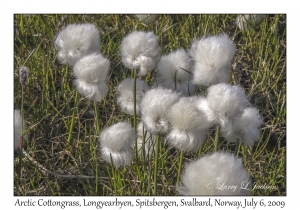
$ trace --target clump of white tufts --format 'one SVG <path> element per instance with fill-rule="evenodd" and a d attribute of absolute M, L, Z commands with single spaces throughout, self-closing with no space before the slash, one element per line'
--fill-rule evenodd
<path fill-rule="evenodd" d="M 230 124 L 229 122 L 231 118 L 237 116 L 242 113 L 245 108 L 251 106 L 251 105 L 246 96 L 244 89 L 238 86 L 232 86 L 228 84 L 222 83 L 220 84 L 214 85 L 208 88 L 208 93 L 206 98 L 208 107 L 211 109 L 210 114 L 210 118 L 215 118 L 215 121 L 219 123 L 221 126 L 225 127 Z"/>
<path fill-rule="evenodd" d="M 169 123 L 167 117 L 167 113 L 172 105 L 177 102 L 180 98 L 181 94 L 172 90 L 159 87 L 147 91 L 144 96 L 141 103 L 141 115 L 143 123 L 148 131 L 152 134 L 163 133 L 167 133 L 169 129 Z"/>
<path fill-rule="evenodd" d="M 176 188 L 180 195 L 196 196 L 197 195 L 212 195 L 217 196 L 230 195 L 235 196 L 239 195 L 242 196 L 246 195 L 250 195 L 250 189 L 246 189 L 249 182 L 249 177 L 248 173 L 244 167 L 241 160 L 231 154 L 222 152 L 217 152 L 209 155 L 206 155 L 195 161 L 191 162 L 187 164 L 183 173 L 181 177 L 182 183 Z M 229 186 L 226 188 L 223 186 Z"/>
<path fill-rule="evenodd" d="M 147 160 L 150 157 L 153 150 L 153 149 L 155 150 L 154 146 L 155 140 L 155 135 L 149 134 L 151 133 L 147 131 L 142 122 L 140 122 L 137 127 L 137 132 L 138 136 L 137 143 L 138 154 L 140 157 L 143 153 L 143 139 L 144 137 L 145 156 Z"/>
<path fill-rule="evenodd" d="M 123 112 L 130 115 L 134 115 L 134 96 L 133 92 L 134 86 L 134 79 L 126 78 L 128 79 L 124 79 L 118 86 L 117 89 L 117 103 Z M 143 97 L 145 93 L 149 88 L 148 84 L 144 81 L 139 79 L 136 79 L 136 111 L 137 115 L 140 115 L 140 105 Z"/>
<path fill-rule="evenodd" d="M 96 84 L 100 81 L 105 81 L 107 77 L 108 72 L 110 68 L 110 61 L 104 57 L 103 56 L 102 54 L 98 53 L 94 53 L 84 57 L 77 61 L 75 65 L 74 64 L 73 72 L 76 78 L 81 80 L 87 83 L 92 83 Z"/>
<path fill-rule="evenodd" d="M 199 99 L 196 97 L 183 97 L 171 107 L 168 113 L 168 119 L 171 125 L 171 130 L 167 137 L 167 141 L 170 145 L 175 147 L 180 150 L 187 152 L 193 152 L 198 151 L 203 144 L 205 140 L 207 130 L 212 124 L 208 120 L 205 113 L 201 112 L 197 107 L 198 101 Z"/>
<path fill-rule="evenodd" d="M 24 120 L 23 123 L 22 122 L 22 118 L 21 115 L 20 110 L 16 109 L 14 111 L 14 150 L 17 151 L 19 149 L 20 145 L 20 139 L 22 135 L 21 131 L 22 127 L 22 124 L 23 124 L 23 133 L 26 130 Z M 27 135 L 24 135 L 23 138 L 23 144 L 26 139 L 27 141 Z"/>
<path fill-rule="evenodd" d="M 156 19 L 158 15 L 154 14 L 137 14 L 136 17 L 145 24 L 148 25 L 156 20 Z"/>
<path fill-rule="evenodd" d="M 229 71 L 231 67 L 231 62 L 236 50 L 235 45 L 226 33 L 215 36 L 205 37 L 192 43 L 190 51 L 191 56 L 194 61 L 193 74 L 194 72 L 193 83 L 199 85 L 209 86 L 220 83 L 229 83 Z"/>
<path fill-rule="evenodd" d="M 120 48 L 121 53 L 122 57 L 122 61 L 125 66 L 130 69 L 139 69 L 139 75 L 145 75 L 156 67 L 156 64 L 159 57 L 160 52 L 160 48 L 158 44 L 158 37 L 152 32 L 134 31 L 126 36 L 122 41 Z"/>
<path fill-rule="evenodd" d="M 158 85 L 167 88 L 180 92 L 187 96 L 194 94 L 195 90 L 195 86 L 191 83 L 192 77 L 190 72 L 192 63 L 188 55 L 185 50 L 182 48 L 167 55 L 162 56 L 158 62 L 157 67 L 157 81 Z"/>
<path fill-rule="evenodd" d="M 77 90 L 77 91 L 85 96 L 90 100 L 101 101 L 106 95 L 108 91 L 108 88 L 105 82 L 101 81 L 95 84 L 93 83 L 88 83 L 78 79 L 73 80 Z"/>
<path fill-rule="evenodd" d="M 99 52 L 99 45 L 100 47 L 99 41 L 100 37 L 98 29 L 92 24 L 86 23 L 88 24 L 71 24 L 62 30 L 60 32 L 57 37 L 55 41 L 55 47 L 58 52 L 57 56 L 60 63 L 64 64 L 68 63 L 72 66 L 81 58 L 87 55 L 95 52 Z"/>
<path fill-rule="evenodd" d="M 243 31 L 247 31 L 250 25 L 251 28 L 252 27 L 256 25 L 259 25 L 263 20 L 265 15 L 261 14 L 243 14 L 241 15 L 237 15 L 235 23 L 237 25 L 239 29 Z"/>
<path fill-rule="evenodd" d="M 259 128 L 260 128 L 263 122 L 258 110 L 259 109 L 257 109 L 253 107 L 248 107 L 243 110 L 242 114 L 234 118 L 233 119 L 232 129 L 230 130 L 226 130 L 221 133 L 227 141 L 231 142 L 235 142 L 239 141 L 247 146 L 253 146 L 255 142 L 259 140 L 260 134 Z"/>
<path fill-rule="evenodd" d="M 118 168 L 122 166 L 128 165 L 131 163 L 133 156 L 133 147 L 134 142 L 137 138 L 137 135 L 132 127 L 129 123 L 125 122 L 119 122 L 107 128 L 102 131 L 99 137 L 100 149 L 103 159 L 107 162 L 111 163 L 111 157 L 115 167 Z"/>

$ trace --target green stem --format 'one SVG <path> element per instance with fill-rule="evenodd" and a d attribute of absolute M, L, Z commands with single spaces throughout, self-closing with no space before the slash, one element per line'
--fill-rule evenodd
<path fill-rule="evenodd" d="M 238 156 L 240 145 L 240 143 L 237 143 L 235 147 L 235 156 Z"/>
<path fill-rule="evenodd" d="M 215 136 L 214 147 L 214 152 L 217 152 L 218 148 L 219 140 L 220 130 L 220 126 L 218 125 L 217 124 Z"/>
<path fill-rule="evenodd" d="M 76 108 L 74 107 L 72 114 L 72 118 L 70 127 L 68 137 L 67 142 L 70 143 L 72 135 L 73 129 L 75 124 L 75 120 Z M 74 105 L 77 106 L 78 97 L 78 93 L 76 90 L 75 96 Z"/>
<path fill-rule="evenodd" d="M 156 136 L 156 144 L 155 157 L 155 161 L 154 176 L 154 196 L 158 195 L 157 194 L 157 183 L 158 167 L 158 163 L 159 147 L 160 136 L 158 133 Z"/>
<path fill-rule="evenodd" d="M 177 185 L 179 183 L 182 169 L 183 157 L 183 151 L 180 151 L 179 162 L 178 174 L 177 179 Z"/>
<path fill-rule="evenodd" d="M 137 131 L 137 121 L 136 106 L 136 70 L 134 70 L 134 85 L 133 90 L 134 106 L 134 130 Z M 137 138 L 135 141 L 136 148 L 135 146 L 136 160 L 138 159 L 138 151 L 137 142 Z"/>

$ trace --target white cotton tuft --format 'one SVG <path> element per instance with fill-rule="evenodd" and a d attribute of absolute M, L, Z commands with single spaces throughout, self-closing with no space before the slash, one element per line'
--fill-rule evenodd
<path fill-rule="evenodd" d="M 263 20 L 265 15 L 261 14 L 245 14 L 241 15 L 237 15 L 235 23 L 238 27 L 239 29 L 243 31 L 247 31 L 249 26 L 252 27 L 256 25 L 259 25 Z"/>
<path fill-rule="evenodd" d="M 77 91 L 85 96 L 90 100 L 101 101 L 106 95 L 108 91 L 108 88 L 105 82 L 101 81 L 95 84 L 91 83 L 88 83 L 78 79 L 76 79 L 75 78 L 74 83 L 77 89 Z"/>
<path fill-rule="evenodd" d="M 159 87 L 147 91 L 144 96 L 141 103 L 141 116 L 143 123 L 148 131 L 152 134 L 163 133 L 168 132 L 169 128 L 169 123 L 167 117 L 167 113 L 172 105 L 177 102 L 180 98 L 181 94 L 172 90 Z"/>
<path fill-rule="evenodd" d="M 197 107 L 201 112 L 205 114 L 206 119 L 211 126 L 212 126 L 217 123 L 217 116 L 215 111 L 210 107 L 207 99 L 203 97 L 198 97 L 198 99 L 196 103 L 197 103 Z"/>
<path fill-rule="evenodd" d="M 126 36 L 122 41 L 120 48 L 121 53 L 122 57 L 122 61 L 125 66 L 130 69 L 140 69 L 140 75 L 145 75 L 156 67 L 156 64 L 159 57 L 160 52 L 160 48 L 158 44 L 158 37 L 152 32 L 134 31 Z"/>
<path fill-rule="evenodd" d="M 16 109 L 14 111 L 14 149 L 16 152 L 19 148 L 20 144 L 20 139 L 22 134 L 21 131 L 22 123 L 22 119 L 21 115 L 20 110 Z M 26 129 L 25 126 L 25 122 L 23 120 L 23 133 Z M 23 144 L 26 139 L 27 141 L 27 135 L 24 135 L 23 138 Z"/>
<path fill-rule="evenodd" d="M 128 165 L 130 164 L 133 156 L 133 147 L 134 142 L 137 138 L 137 134 L 136 133 L 130 124 L 126 122 L 119 122 L 107 128 L 102 131 L 99 137 L 99 141 L 101 149 L 101 153 L 105 161 L 109 162 L 110 163 L 111 162 L 110 157 L 110 152 L 112 155 L 113 163 L 117 168 L 121 166 Z"/>
<path fill-rule="evenodd" d="M 81 58 L 87 55 L 95 52 L 99 52 L 99 45 L 100 47 L 99 41 L 100 37 L 98 29 L 92 24 L 71 24 L 62 30 L 60 32 L 57 37 L 55 41 L 55 47 L 58 52 L 57 56 L 60 63 L 64 64 L 68 63 L 72 66 Z"/>
<path fill-rule="evenodd" d="M 133 91 L 134 87 L 134 79 L 126 78 L 128 79 L 125 79 L 118 85 L 117 90 L 117 103 L 123 112 L 130 115 L 134 115 L 134 95 Z M 149 88 L 148 84 L 144 81 L 139 79 L 136 79 L 136 111 L 137 115 L 140 115 L 140 105 L 143 97 L 145 93 Z"/>
<path fill-rule="evenodd" d="M 235 142 L 239 141 L 247 146 L 253 146 L 255 142 L 259 140 L 260 134 L 259 128 L 260 128 L 263 123 L 260 115 L 258 109 L 257 109 L 253 107 L 248 107 L 244 110 L 243 110 L 242 114 L 234 118 L 233 119 L 231 130 L 222 131 L 221 133 L 227 141 L 231 142 Z"/>
<path fill-rule="evenodd" d="M 251 106 L 251 105 L 246 96 L 244 89 L 238 86 L 232 86 L 228 84 L 222 83 L 220 84 L 214 85 L 208 88 L 208 93 L 206 98 L 208 105 L 213 112 L 215 117 L 216 121 L 220 123 L 221 127 L 228 123 L 228 120 L 233 117 L 238 115 L 247 107 Z"/>
<path fill-rule="evenodd" d="M 142 20 L 144 24 L 148 25 L 156 20 L 156 19 L 158 15 L 154 14 L 137 14 L 136 16 L 141 22 Z"/>
<path fill-rule="evenodd" d="M 190 50 L 190 53 L 194 61 L 193 74 L 194 72 L 193 84 L 200 85 L 209 86 L 220 83 L 229 83 L 229 72 L 231 65 L 232 60 L 236 50 L 235 45 L 226 33 L 215 36 L 212 36 L 200 39 L 194 42 L 193 43 Z"/>
<path fill-rule="evenodd" d="M 73 72 L 76 78 L 81 80 L 87 83 L 97 83 L 100 81 L 105 81 L 107 77 L 108 72 L 110 68 L 110 63 L 108 59 L 104 58 L 102 54 L 98 54 L 94 53 L 89 55 L 85 56 L 76 62 L 73 69 Z"/>
<path fill-rule="evenodd" d="M 186 164 L 185 170 L 181 176 L 181 184 L 176 188 L 180 195 L 194 196 L 199 195 L 203 196 L 203 195 L 207 196 L 211 195 L 218 196 L 228 195 L 235 196 L 239 195 L 241 196 L 246 195 L 250 195 L 250 189 L 246 189 L 249 182 L 249 177 L 248 173 L 244 167 L 241 160 L 236 157 L 232 154 L 227 153 L 223 152 L 217 152 L 212 154 L 206 155 L 202 157 L 195 161 Z"/>
<path fill-rule="evenodd" d="M 162 56 L 158 62 L 157 67 L 157 82 L 159 86 L 171 89 L 180 92 L 184 95 L 188 96 L 193 95 L 195 91 L 195 87 L 192 83 L 192 74 L 188 72 L 190 72 L 192 64 L 190 59 L 188 55 L 185 50 L 182 48 L 167 55 Z"/>
<path fill-rule="evenodd" d="M 180 150 L 188 152 L 191 151 L 195 152 L 202 146 L 205 140 L 206 133 L 208 128 L 212 126 L 206 117 L 205 113 L 201 112 L 197 107 L 197 103 L 199 99 L 196 97 L 183 97 L 171 107 L 168 113 L 168 119 L 171 125 L 171 130 L 167 137 L 167 141 L 170 145 L 175 147 Z"/>
<path fill-rule="evenodd" d="M 124 150 L 118 151 L 117 152 L 106 147 L 101 147 L 100 150 L 102 157 L 105 161 L 111 164 L 111 160 L 116 168 L 124 167 L 122 166 L 130 165 L 133 159 L 133 155 L 134 153 L 133 148 L 124 148 Z"/>
<path fill-rule="evenodd" d="M 144 139 L 145 151 L 145 156 L 147 160 L 151 155 L 152 151 L 155 150 L 154 143 L 155 145 L 155 140 L 156 136 L 151 134 L 147 131 L 142 122 L 140 122 L 137 127 L 137 132 L 138 136 L 137 143 L 138 154 L 140 157 L 143 153 L 143 137 L 145 140 Z"/>

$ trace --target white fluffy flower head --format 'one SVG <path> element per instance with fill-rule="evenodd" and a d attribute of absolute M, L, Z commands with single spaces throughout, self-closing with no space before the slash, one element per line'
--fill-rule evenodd
<path fill-rule="evenodd" d="M 57 37 L 55 41 L 55 47 L 58 52 L 57 56 L 60 63 L 64 64 L 69 63 L 72 67 L 76 62 L 76 61 L 85 56 L 91 53 L 95 52 L 99 52 L 99 39 L 100 37 L 98 29 L 92 24 L 86 23 L 88 24 L 71 24 L 62 30 L 60 32 Z"/>
<path fill-rule="evenodd" d="M 159 88 L 154 88 L 146 92 L 142 100 L 141 104 L 141 108 L 142 120 L 145 126 L 148 131 L 153 134 L 160 133 L 165 133 L 168 131 L 169 127 L 169 123 L 167 118 L 167 114 L 171 106 L 180 99 L 181 95 L 180 93 L 171 90 L 158 87 Z"/>
<path fill-rule="evenodd" d="M 108 88 L 105 82 L 101 81 L 95 84 L 93 83 L 88 83 L 79 79 L 76 79 L 74 82 L 78 92 L 82 94 L 90 100 L 101 101 L 106 95 L 108 91 Z"/>
<path fill-rule="evenodd" d="M 126 79 L 125 79 L 118 85 L 117 90 L 117 103 L 123 112 L 130 115 L 134 115 L 134 96 L 133 92 L 134 84 L 134 79 L 128 78 Z M 145 93 L 149 88 L 148 84 L 144 81 L 139 79 L 136 79 L 136 112 L 139 116 L 140 112 L 140 105 L 143 97 Z"/>
<path fill-rule="evenodd" d="M 191 151 L 195 152 L 202 146 L 205 140 L 205 135 L 207 130 L 212 124 L 208 120 L 205 114 L 197 108 L 198 100 L 200 100 L 196 97 L 183 97 L 171 107 L 168 113 L 168 119 L 171 125 L 171 130 L 167 137 L 167 142 L 178 149 L 189 152 Z"/>
<path fill-rule="evenodd" d="M 206 155 L 195 161 L 186 164 L 185 170 L 181 177 L 182 182 L 177 189 L 180 195 L 187 195 L 191 196 L 200 195 L 216 195 L 214 196 L 230 195 L 234 196 L 239 195 L 250 195 L 250 191 L 247 189 L 245 189 L 249 181 L 249 177 L 248 173 L 244 167 L 241 160 L 231 154 L 222 152 L 217 152 L 212 154 Z M 227 188 L 222 188 L 221 186 L 231 186 Z"/>
<path fill-rule="evenodd" d="M 122 61 L 125 66 L 130 69 L 140 69 L 140 75 L 145 75 L 156 67 L 157 60 L 158 60 L 160 52 L 160 48 L 158 44 L 158 37 L 152 32 L 134 31 L 126 36 L 122 41 L 120 48 L 121 53 L 122 57 Z"/>
<path fill-rule="evenodd" d="M 85 56 L 76 62 L 73 69 L 73 72 L 76 78 L 81 80 L 87 83 L 91 83 L 95 84 L 99 82 L 100 81 L 105 81 L 107 77 L 108 72 L 110 68 L 110 63 L 108 59 L 104 58 L 102 54 L 93 53 Z"/>
<path fill-rule="evenodd" d="M 185 50 L 182 48 L 161 57 L 157 65 L 157 79 L 158 85 L 167 88 L 180 92 L 187 96 L 189 95 L 193 95 L 195 91 L 195 86 L 191 83 L 192 77 L 190 72 L 192 64 L 190 59 L 188 55 Z"/>
<path fill-rule="evenodd" d="M 229 71 L 231 66 L 231 62 L 235 53 L 235 45 L 226 33 L 215 36 L 212 36 L 200 39 L 194 42 L 191 47 L 190 53 L 194 61 L 194 66 L 193 70 L 194 74 L 193 82 L 194 84 L 208 86 L 224 82 L 228 84 L 229 78 Z"/>
<path fill-rule="evenodd" d="M 137 139 L 137 135 L 130 123 L 124 122 L 119 122 L 107 128 L 102 131 L 99 137 L 99 141 L 101 149 L 101 153 L 104 160 L 110 163 L 111 161 L 111 155 L 112 157 L 113 163 L 117 168 L 121 166 L 128 165 L 130 164 L 133 156 L 133 149 L 132 147 L 134 143 L 135 139 Z"/>
<path fill-rule="evenodd" d="M 260 115 L 258 109 L 257 109 L 253 107 L 248 107 L 243 110 L 242 114 L 234 118 L 233 119 L 232 125 L 230 130 L 221 130 L 221 133 L 227 141 L 231 142 L 235 142 L 239 141 L 247 146 L 253 146 L 255 142 L 259 140 L 260 134 L 259 128 L 260 128 L 263 123 Z"/>
<path fill-rule="evenodd" d="M 251 105 L 246 96 L 244 89 L 238 86 L 232 86 L 228 84 L 224 83 L 214 85 L 208 88 L 208 93 L 206 98 L 207 100 L 208 105 L 214 114 L 216 120 L 222 125 L 226 119 L 239 115 L 246 107 L 251 106 Z"/>

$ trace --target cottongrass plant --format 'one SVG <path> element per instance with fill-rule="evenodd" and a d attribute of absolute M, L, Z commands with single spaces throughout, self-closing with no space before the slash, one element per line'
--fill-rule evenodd
<path fill-rule="evenodd" d="M 98 53 L 94 53 L 85 56 L 77 61 L 73 69 L 73 73 L 76 78 L 74 82 L 79 93 L 83 94 L 86 97 L 91 100 L 100 101 L 104 98 L 108 91 L 108 86 L 107 88 L 106 82 L 107 76 L 110 68 L 110 64 L 109 60 L 105 58 L 102 54 Z"/>
<path fill-rule="evenodd" d="M 252 26 L 259 25 L 263 20 L 265 15 L 261 14 L 240 14 L 242 15 L 237 15 L 235 23 L 237 25 L 239 29 L 243 31 L 247 31 L 249 28 L 250 27 L 254 27 Z"/>
<path fill-rule="evenodd" d="M 129 115 L 134 115 L 134 79 L 128 78 L 126 78 L 118 85 L 117 90 L 117 103 L 121 110 L 125 113 Z M 143 80 L 139 79 L 136 79 L 136 114 L 140 116 L 140 105 L 143 97 L 146 91 L 148 91 L 149 87 L 147 83 Z"/>
<path fill-rule="evenodd" d="M 211 122 L 207 119 L 206 114 L 198 109 L 197 106 L 200 99 L 197 97 L 183 97 L 171 107 L 168 113 L 168 119 L 171 125 L 171 129 L 166 138 L 167 143 L 182 151 L 187 152 L 194 152 L 198 151 L 203 144 L 206 138 L 207 129 L 212 126 Z"/>
<path fill-rule="evenodd" d="M 168 112 L 171 106 L 175 103 L 181 98 L 181 94 L 177 92 L 167 89 L 161 87 L 157 87 L 147 91 L 144 96 L 141 103 L 141 116 L 143 123 L 147 130 L 152 134 L 166 134 L 169 130 Z"/>
<path fill-rule="evenodd" d="M 247 171 L 244 167 L 241 160 L 232 154 L 223 152 L 216 152 L 214 153 L 205 155 L 200 158 L 199 159 L 186 164 L 185 170 L 181 177 L 181 183 L 177 186 L 177 190 L 180 195 L 194 196 L 198 195 L 203 196 L 203 195 L 207 196 L 211 195 L 218 196 L 228 195 L 235 196 L 241 196 L 250 195 L 250 189 L 247 188 L 249 183 L 249 175 Z"/>
<path fill-rule="evenodd" d="M 158 42 L 158 37 L 152 32 L 137 31 L 133 31 L 133 32 L 124 37 L 121 44 L 120 49 L 121 54 L 122 58 L 122 62 L 124 66 L 132 70 L 139 69 L 139 74 L 144 76 L 151 70 L 155 69 L 158 60 L 160 55 L 160 48 Z"/>
<path fill-rule="evenodd" d="M 58 52 L 57 57 L 61 64 L 67 64 L 67 63 L 71 66 L 75 65 L 76 62 L 81 58 L 87 55 L 95 52 L 99 52 L 100 42 L 100 35 L 98 30 L 95 25 L 88 23 L 83 24 L 71 24 L 66 27 L 60 31 L 56 39 L 54 44 L 57 51 Z"/>
<path fill-rule="evenodd" d="M 229 83 L 229 71 L 231 67 L 231 62 L 236 50 L 235 45 L 232 41 L 227 34 L 223 33 L 215 36 L 205 37 L 200 39 L 193 42 L 189 52 L 194 62 L 193 71 L 194 76 L 193 79 L 193 83 L 196 85 L 200 85 L 209 86 L 220 83 Z"/>
<path fill-rule="evenodd" d="M 157 85 L 163 87 L 178 91 L 187 96 L 193 95 L 195 92 L 195 87 L 192 83 L 192 75 L 190 71 L 192 66 L 192 62 L 187 53 L 183 48 L 177 50 L 161 57 L 157 65 Z"/>
<path fill-rule="evenodd" d="M 157 195 L 157 180 L 158 162 L 158 158 L 160 138 L 160 134 L 166 134 L 169 130 L 168 112 L 171 106 L 179 100 L 181 96 L 181 94 L 170 89 L 160 88 L 162 87 L 157 87 L 147 91 L 142 100 L 141 105 L 141 115 L 142 121 L 147 131 L 152 134 L 156 134 L 155 153 L 155 157 L 154 180 L 154 195 Z"/>
<path fill-rule="evenodd" d="M 133 157 L 133 146 L 136 139 L 137 135 L 130 123 L 126 122 L 119 122 L 109 127 L 104 129 L 101 133 L 99 137 L 100 148 L 101 154 L 103 158 L 106 162 L 111 163 L 114 167 L 118 168 L 126 166 L 131 164 Z"/>
<path fill-rule="evenodd" d="M 227 141 L 230 142 L 238 142 L 242 143 L 247 146 L 253 146 L 255 142 L 259 140 L 260 135 L 260 131 L 259 129 L 263 123 L 258 109 L 254 107 L 246 107 L 241 114 L 233 118 L 232 123 L 231 129 L 229 130 L 230 129 L 224 130 L 222 134 Z"/>
<path fill-rule="evenodd" d="M 193 97 L 184 97 L 182 98 L 172 106 L 171 105 L 170 110 L 168 113 L 168 119 L 171 125 L 171 129 L 166 138 L 167 143 L 176 148 L 180 150 L 179 165 L 178 169 L 177 184 L 179 181 L 181 172 L 183 156 L 183 152 L 194 152 L 198 151 L 205 141 L 208 128 L 212 126 L 212 125 L 206 117 L 205 113 L 198 109 L 197 106 L 199 99 L 195 96 Z"/>

